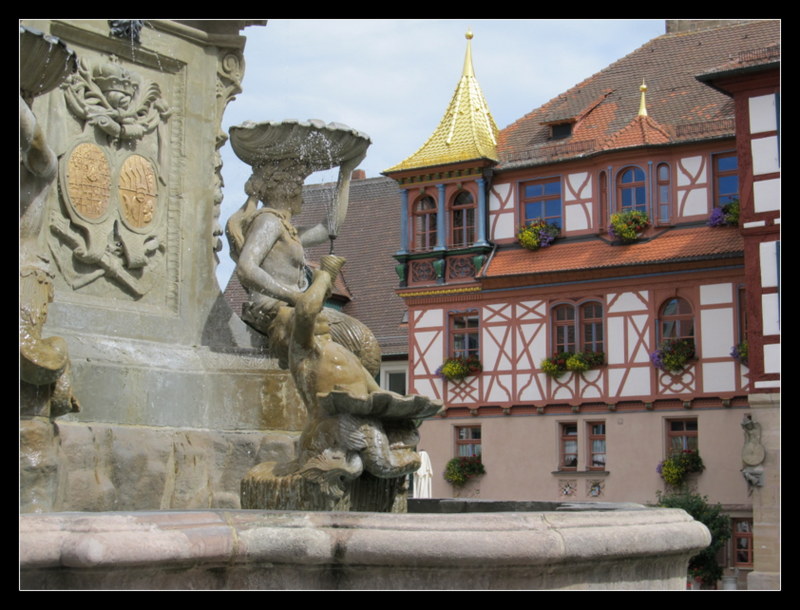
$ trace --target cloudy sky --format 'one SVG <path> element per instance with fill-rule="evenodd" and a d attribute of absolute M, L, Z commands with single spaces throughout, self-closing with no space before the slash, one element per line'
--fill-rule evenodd
<path fill-rule="evenodd" d="M 228 105 L 223 121 L 224 130 L 248 120 L 258 121 L 313 118 L 342 123 L 368 134 L 373 142 L 361 167 L 370 178 L 410 156 L 423 144 L 439 123 L 461 75 L 466 47 L 465 31 L 473 31 L 472 49 L 474 70 L 490 109 L 500 129 L 664 32 L 664 20 L 312 20 L 270 19 L 267 26 L 246 28 L 244 92 Z M 227 143 L 223 150 L 224 199 L 222 209 L 222 224 L 245 201 L 244 187 L 250 168 L 236 158 Z M 223 290 L 234 267 L 225 245 L 216 276 Z M 310 177 L 309 182 L 336 181 L 336 170 Z M 631 87 L 641 84 L 633 74 Z"/>

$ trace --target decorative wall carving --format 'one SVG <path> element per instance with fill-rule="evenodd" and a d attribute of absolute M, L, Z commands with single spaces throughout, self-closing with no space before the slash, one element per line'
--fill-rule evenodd
<path fill-rule="evenodd" d="M 164 243 L 164 183 L 160 175 L 166 145 L 164 129 L 171 113 L 158 84 L 121 65 L 113 56 L 109 62 L 80 61 L 78 71 L 62 85 L 67 108 L 81 123 L 82 134 L 75 145 L 60 158 L 60 210 L 52 210 L 50 220 L 50 247 L 63 278 L 75 290 L 102 278 L 111 281 L 136 300 L 147 294 L 163 271 Z M 158 158 L 151 158 L 143 151 L 152 151 Z"/>

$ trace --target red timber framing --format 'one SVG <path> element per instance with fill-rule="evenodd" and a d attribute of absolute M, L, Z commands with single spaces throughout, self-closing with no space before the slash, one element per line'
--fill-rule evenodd
<path fill-rule="evenodd" d="M 718 270 L 654 277 L 643 287 L 628 280 L 600 281 L 569 292 L 529 288 L 506 292 L 504 298 L 495 293 L 438 295 L 409 299 L 410 380 L 412 391 L 443 399 L 452 413 L 522 410 L 568 407 L 613 409 L 626 406 L 646 409 L 659 404 L 745 405 L 748 388 L 747 369 L 729 355 L 740 331 L 739 288 L 743 281 L 742 269 L 724 271 Z M 553 312 L 560 305 L 573 303 L 577 311 L 588 302 L 599 303 L 601 312 L 606 364 L 582 373 L 568 372 L 556 379 L 541 371 L 541 361 L 553 353 L 555 340 Z M 660 341 L 662 306 L 677 297 L 690 309 L 697 356 L 679 375 L 654 368 L 650 356 Z M 459 382 L 441 380 L 436 371 L 448 354 L 442 350 L 451 343 L 449 321 L 453 314 L 467 311 L 479 313 L 480 351 L 483 372 Z M 580 336 L 582 317 L 576 316 L 576 333 Z"/>
<path fill-rule="evenodd" d="M 741 223 L 744 240 L 745 259 L 748 263 L 745 270 L 746 280 L 749 362 L 751 369 L 751 378 L 755 391 L 779 392 L 780 373 L 765 372 L 764 351 L 765 346 L 780 344 L 780 334 L 768 332 L 764 327 L 762 304 L 769 298 L 777 299 L 778 286 L 762 278 L 762 268 L 776 264 L 775 260 L 761 261 L 764 255 L 775 250 L 764 245 L 780 240 L 780 210 L 778 206 L 770 210 L 756 210 L 754 190 L 758 183 L 764 183 L 780 179 L 780 172 L 754 173 L 753 142 L 759 140 L 774 139 L 779 143 L 779 130 L 760 131 L 756 134 L 751 133 L 750 99 L 760 96 L 779 95 L 780 87 L 780 72 L 775 68 L 764 72 L 756 77 L 751 74 L 713 81 L 715 86 L 730 93 L 733 97 L 736 111 L 737 151 L 740 161 Z"/>

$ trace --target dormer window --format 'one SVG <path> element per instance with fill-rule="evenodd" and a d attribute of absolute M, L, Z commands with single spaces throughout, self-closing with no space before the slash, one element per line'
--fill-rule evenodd
<path fill-rule="evenodd" d="M 566 138 L 572 135 L 572 123 L 559 123 L 551 126 L 551 139 L 561 139 Z"/>

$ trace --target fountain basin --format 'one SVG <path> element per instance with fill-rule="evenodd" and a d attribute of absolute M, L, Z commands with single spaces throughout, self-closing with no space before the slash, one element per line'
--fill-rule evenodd
<path fill-rule="evenodd" d="M 229 510 L 27 514 L 20 517 L 20 584 L 25 589 L 524 589 L 684 589 L 688 559 L 711 542 L 708 530 L 681 510 L 627 507 L 617 510 L 598 510 L 445 514 L 408 514 Z"/>

